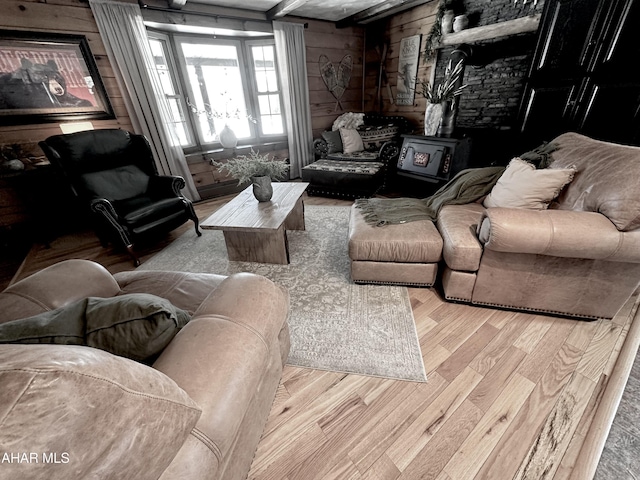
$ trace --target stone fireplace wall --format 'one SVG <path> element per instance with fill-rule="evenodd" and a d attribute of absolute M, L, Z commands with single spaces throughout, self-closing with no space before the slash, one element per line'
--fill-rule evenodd
<path fill-rule="evenodd" d="M 465 68 L 464 83 L 469 84 L 461 98 L 457 121 L 458 134 L 464 132 L 482 139 L 499 133 L 501 138 L 508 136 L 517 129 L 518 113 L 527 73 L 535 47 L 536 33 L 531 32 L 485 40 L 470 44 L 476 56 L 473 61 L 479 65 L 470 65 Z M 417 93 L 413 105 L 399 107 L 392 100 L 395 95 L 398 73 L 398 52 L 401 39 L 417 33 L 422 34 L 422 43 L 419 63 L 418 78 L 427 80 L 435 76 L 435 84 L 441 80 L 450 55 L 457 45 L 448 46 L 438 49 L 437 60 L 425 61 L 424 50 L 427 37 L 435 21 L 439 2 L 435 0 L 386 20 L 369 25 L 366 32 L 366 68 L 364 92 L 365 111 L 376 111 L 389 115 L 403 115 L 411 121 L 417 134 L 422 132 L 426 100 Z M 544 0 L 533 1 L 513 0 L 462 0 L 462 5 L 470 20 L 468 29 L 486 26 L 542 13 Z M 386 43 L 389 48 L 385 65 L 385 77 L 379 82 L 380 60 L 380 46 Z"/>
<path fill-rule="evenodd" d="M 517 127 L 518 114 L 525 81 L 535 46 L 536 36 L 534 31 L 470 44 L 472 55 L 465 70 L 464 83 L 468 85 L 460 100 L 456 126 L 461 129 L 476 128 L 488 128 L 502 130 L 511 130 Z M 465 0 L 464 7 L 470 20 L 468 28 L 480 27 L 541 13 L 543 6 L 543 0 L 539 0 L 536 5 L 532 0 L 519 0 L 515 4 L 513 0 Z M 446 65 L 455 46 L 440 49 L 436 69 L 436 84 L 441 79 Z"/>

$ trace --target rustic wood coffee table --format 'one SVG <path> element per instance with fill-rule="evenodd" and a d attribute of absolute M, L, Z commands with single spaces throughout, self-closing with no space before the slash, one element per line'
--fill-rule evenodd
<path fill-rule="evenodd" d="M 229 260 L 265 263 L 289 264 L 289 251 L 286 230 L 305 230 L 304 207 L 302 196 L 309 183 L 301 182 L 273 182 L 273 198 L 268 202 L 258 202 L 253 195 L 252 186 L 248 187 L 199 225 L 204 229 L 223 230 Z"/>

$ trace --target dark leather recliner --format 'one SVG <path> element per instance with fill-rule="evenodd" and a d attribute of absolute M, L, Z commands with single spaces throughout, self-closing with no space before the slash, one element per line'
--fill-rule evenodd
<path fill-rule="evenodd" d="M 111 241 L 122 244 L 138 266 L 140 262 L 133 249 L 134 240 L 140 237 L 171 231 L 190 219 L 194 221 L 196 233 L 200 237 L 199 222 L 191 202 L 179 193 L 186 184 L 181 176 L 163 176 L 158 174 L 149 143 L 144 136 L 117 129 L 103 129 L 51 136 L 39 144 L 52 164 L 66 176 L 75 195 L 91 210 L 96 232 L 104 247 Z"/>

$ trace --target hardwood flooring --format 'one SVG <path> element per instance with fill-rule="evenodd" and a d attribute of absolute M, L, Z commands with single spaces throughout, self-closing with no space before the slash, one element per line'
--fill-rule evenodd
<path fill-rule="evenodd" d="M 405 480 L 423 479 L 444 480 L 476 479 L 559 480 L 587 480 L 595 469 L 597 458 L 584 459 L 580 448 L 592 437 L 606 437 L 608 425 L 592 428 L 592 420 L 602 406 L 607 387 L 635 315 L 635 298 L 611 321 L 588 322 L 444 302 L 437 289 L 409 288 L 410 297 L 429 382 L 417 383 L 298 368 L 287 365 L 249 475 L 249 479 L 300 480 L 328 479 Z M 100 262 L 112 272 L 134 269 L 128 255 L 102 248 L 91 231 L 56 238 L 49 248 L 33 247 L 14 280 L 66 258 L 86 258 Z M 138 248 L 143 262 L 189 228 L 186 224 L 155 245 Z M 196 204 L 196 212 L 202 220 L 229 199 L 224 198 Z M 350 202 L 305 196 L 306 204 L 346 205 Z"/>

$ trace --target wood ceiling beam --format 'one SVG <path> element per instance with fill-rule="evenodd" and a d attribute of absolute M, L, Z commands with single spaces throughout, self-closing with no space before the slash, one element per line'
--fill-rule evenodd
<path fill-rule="evenodd" d="M 310 0 L 282 0 L 282 1 L 269 10 L 268 10 L 266 15 L 269 20 L 282 17 L 288 14 L 294 10 L 307 3 Z"/>
<path fill-rule="evenodd" d="M 342 28 L 354 25 L 355 24 L 366 24 L 401 12 L 433 1 L 434 0 L 388 0 L 380 4 L 359 12 L 336 23 L 337 28 Z"/>

